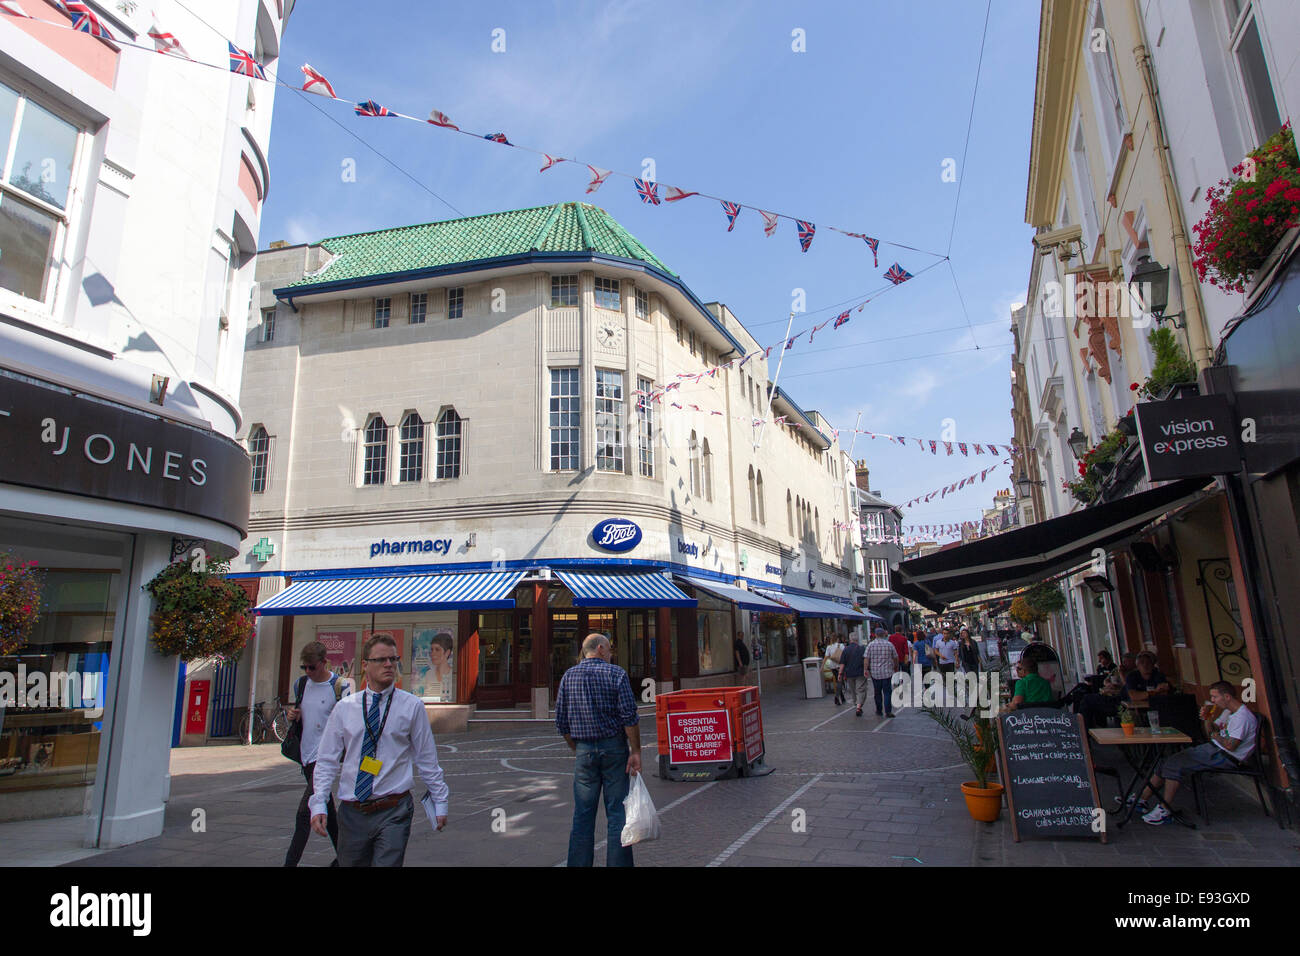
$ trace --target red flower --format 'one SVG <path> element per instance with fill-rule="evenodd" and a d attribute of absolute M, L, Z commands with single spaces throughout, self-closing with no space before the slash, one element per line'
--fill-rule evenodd
<path fill-rule="evenodd" d="M 1130 386 L 1130 390 L 1132 391 L 1136 391 L 1139 387 L 1140 386 L 1136 383 L 1131 383 Z"/>

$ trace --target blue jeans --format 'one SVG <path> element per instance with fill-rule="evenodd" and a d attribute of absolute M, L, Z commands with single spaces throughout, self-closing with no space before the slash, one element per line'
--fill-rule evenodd
<path fill-rule="evenodd" d="M 594 860 L 594 833 L 597 806 L 603 789 L 607 831 L 606 866 L 632 867 L 633 863 L 632 849 L 621 846 L 621 834 L 625 821 L 624 801 L 629 791 L 629 778 L 626 772 L 630 751 L 625 735 L 619 735 L 594 741 L 577 741 L 574 784 L 574 812 L 567 862 L 568 867 L 592 867 Z"/>
<path fill-rule="evenodd" d="M 882 715 L 882 698 L 883 700 L 883 714 L 892 714 L 892 678 L 877 679 L 872 677 L 876 715 Z"/>

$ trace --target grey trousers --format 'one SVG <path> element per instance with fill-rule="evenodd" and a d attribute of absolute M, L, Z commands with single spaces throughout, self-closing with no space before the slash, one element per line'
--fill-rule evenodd
<path fill-rule="evenodd" d="M 395 806 L 381 811 L 367 814 L 348 804 L 340 803 L 337 811 L 339 830 L 337 852 L 340 867 L 402 867 L 411 829 L 414 804 L 409 794 Z"/>
<path fill-rule="evenodd" d="M 868 693 L 871 686 L 870 679 L 865 676 L 853 678 L 846 678 L 845 682 L 852 694 L 854 705 L 857 710 L 861 710 L 868 699 Z"/>

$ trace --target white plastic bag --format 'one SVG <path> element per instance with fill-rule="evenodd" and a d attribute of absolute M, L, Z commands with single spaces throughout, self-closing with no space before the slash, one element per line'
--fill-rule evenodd
<path fill-rule="evenodd" d="M 641 774 L 637 773 L 630 783 L 628 794 L 624 801 L 625 823 L 621 835 L 621 845 L 627 847 L 642 842 L 658 839 L 661 831 L 658 815 Z"/>

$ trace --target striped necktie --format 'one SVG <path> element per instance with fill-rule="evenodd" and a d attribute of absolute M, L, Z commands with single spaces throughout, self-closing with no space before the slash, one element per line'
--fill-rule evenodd
<path fill-rule="evenodd" d="M 375 777 L 371 774 L 359 769 L 354 790 L 357 802 L 364 802 L 370 799 Z M 379 725 L 379 704 L 381 695 L 372 693 L 372 698 L 369 717 L 366 721 L 368 730 L 377 730 Z M 375 758 L 377 747 L 377 738 L 373 737 L 370 732 L 363 732 L 363 744 L 361 754 L 362 762 L 368 757 Z"/>

